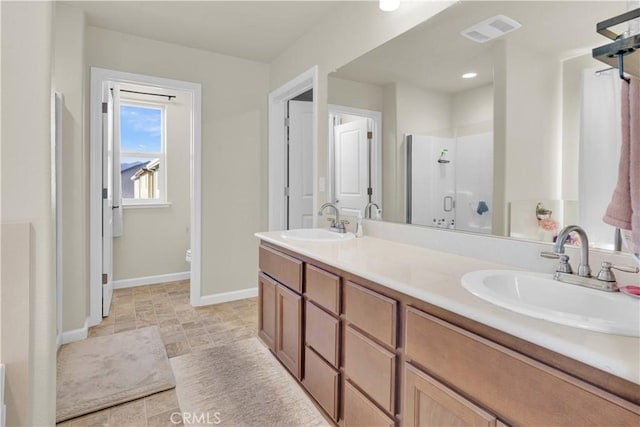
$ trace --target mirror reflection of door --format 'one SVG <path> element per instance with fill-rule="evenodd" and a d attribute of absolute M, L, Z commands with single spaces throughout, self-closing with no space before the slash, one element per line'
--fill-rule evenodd
<path fill-rule="evenodd" d="M 380 186 L 376 184 L 376 178 L 380 173 L 379 159 L 375 159 L 375 131 L 381 127 L 371 117 L 335 112 L 330 112 L 330 136 L 331 146 L 329 152 L 331 160 L 332 177 L 329 200 L 337 206 L 341 215 L 357 217 L 359 213 L 365 217 L 369 217 L 369 210 L 365 211 L 370 202 L 378 206 L 371 209 L 371 217 L 376 218 L 381 207 L 381 197 Z"/>
<path fill-rule="evenodd" d="M 313 224 L 313 110 L 311 90 L 293 99 L 288 102 L 288 129 L 287 160 L 288 168 L 287 184 L 288 192 L 286 229 L 312 228 Z"/>
<path fill-rule="evenodd" d="M 368 190 L 370 186 L 369 178 L 368 137 L 367 139 L 368 126 L 367 119 L 359 118 L 353 121 L 342 124 L 334 125 L 335 181 L 335 202 L 340 211 L 340 215 L 355 216 L 362 211 L 369 201 Z"/>

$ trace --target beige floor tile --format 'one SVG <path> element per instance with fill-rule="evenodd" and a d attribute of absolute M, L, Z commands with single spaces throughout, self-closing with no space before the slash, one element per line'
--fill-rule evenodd
<path fill-rule="evenodd" d="M 188 342 L 186 341 L 180 341 L 167 344 L 165 346 L 166 351 L 169 358 L 175 357 L 184 354 L 190 353 L 191 349 Z"/>
<path fill-rule="evenodd" d="M 165 345 L 176 342 L 182 341 L 186 341 L 187 337 L 183 331 L 179 330 L 180 331 L 165 333 L 161 333 L 162 340 Z"/>
<path fill-rule="evenodd" d="M 117 321 L 114 328 L 114 333 L 123 332 L 136 329 L 136 324 L 134 319 L 133 321 L 119 322 Z"/>
<path fill-rule="evenodd" d="M 152 416 L 147 419 L 148 425 L 150 427 L 168 427 L 181 426 L 185 425 L 181 421 L 181 413 L 179 408 L 176 407 L 157 415 Z"/>
<path fill-rule="evenodd" d="M 94 327 L 89 328 L 88 333 L 88 337 L 95 337 L 109 335 L 113 334 L 115 329 L 113 323 L 110 323 L 105 325 L 101 324 Z"/>
<path fill-rule="evenodd" d="M 208 334 L 207 330 L 204 328 L 195 328 L 191 329 L 184 329 L 184 332 L 187 337 L 188 338 L 202 336 L 207 336 Z"/>
<path fill-rule="evenodd" d="M 190 347 L 194 348 L 195 347 L 201 347 L 209 345 L 213 342 L 212 341 L 209 336 L 210 335 L 204 334 L 206 335 L 193 336 L 189 336 L 187 337 Z"/>

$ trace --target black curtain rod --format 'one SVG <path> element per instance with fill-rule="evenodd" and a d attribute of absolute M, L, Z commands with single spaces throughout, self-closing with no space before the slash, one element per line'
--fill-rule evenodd
<path fill-rule="evenodd" d="M 160 94 L 145 92 L 136 91 L 123 89 L 120 89 L 120 92 L 124 92 L 131 93 L 146 95 L 163 97 L 167 97 L 169 101 L 177 97 L 174 95 L 170 95 Z M 113 90 L 112 87 L 111 90 Z"/>

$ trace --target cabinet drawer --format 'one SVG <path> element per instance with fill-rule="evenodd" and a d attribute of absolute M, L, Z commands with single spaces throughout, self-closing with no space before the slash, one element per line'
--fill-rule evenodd
<path fill-rule="evenodd" d="M 496 418 L 426 374 L 410 365 L 405 363 L 403 420 L 403 425 L 407 427 L 422 426 L 459 426 L 496 427 Z"/>
<path fill-rule="evenodd" d="M 394 414 L 396 361 L 395 354 L 390 352 L 350 327 L 346 327 L 345 345 L 345 375 L 355 384 L 390 414 Z"/>
<path fill-rule="evenodd" d="M 560 425 L 601 426 L 605 425 L 640 426 L 640 416 L 638 407 L 559 371 L 413 308 L 409 307 L 406 312 L 406 357 L 427 368 L 436 378 L 441 378 L 457 390 L 468 396 L 512 425 Z"/>
<path fill-rule="evenodd" d="M 337 316 L 340 314 L 340 307 L 339 303 L 340 299 L 340 278 L 333 274 L 329 273 L 314 266 L 306 264 L 305 269 L 305 277 L 306 293 L 308 298 Z"/>
<path fill-rule="evenodd" d="M 316 306 L 312 302 L 306 301 L 306 332 L 305 336 L 307 345 L 311 347 L 322 357 L 335 367 L 338 367 L 339 355 L 338 351 L 339 345 L 339 320 L 333 317 Z"/>
<path fill-rule="evenodd" d="M 349 281 L 346 285 L 345 296 L 345 310 L 346 320 L 392 348 L 396 348 L 397 303 L 396 301 Z"/>
<path fill-rule="evenodd" d="M 390 418 L 370 401 L 347 381 L 345 381 L 344 410 L 343 418 L 344 420 L 344 427 L 355 427 L 359 426 L 364 427 L 379 427 L 377 426 L 392 427 L 395 425 L 394 420 Z"/>
<path fill-rule="evenodd" d="M 302 293 L 302 274 L 303 262 L 285 254 L 263 245 L 259 247 L 259 267 L 261 271 L 267 274 L 298 293 Z"/>
<path fill-rule="evenodd" d="M 339 373 L 322 359 L 310 348 L 306 346 L 305 351 L 305 376 L 302 382 L 305 387 L 325 410 L 334 420 L 338 420 L 338 399 Z"/>

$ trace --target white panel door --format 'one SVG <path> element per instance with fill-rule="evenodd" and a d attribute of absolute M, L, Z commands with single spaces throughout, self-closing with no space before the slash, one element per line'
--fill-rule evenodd
<path fill-rule="evenodd" d="M 288 161 L 288 183 L 289 187 L 288 208 L 288 229 L 309 228 L 313 227 L 313 106 L 311 101 L 289 101 L 289 130 Z"/>
<path fill-rule="evenodd" d="M 367 120 L 363 119 L 334 126 L 335 180 L 335 200 L 341 215 L 354 216 L 363 211 L 369 200 L 367 192 L 369 185 L 369 170 L 367 128 Z"/>
<path fill-rule="evenodd" d="M 108 316 L 109 312 L 113 289 L 112 286 L 113 262 L 113 208 L 114 156 L 114 98 L 110 90 L 107 90 L 106 99 L 107 97 L 106 108 L 103 107 L 102 124 L 103 165 L 102 172 L 103 204 L 102 212 L 103 226 L 102 241 L 103 245 L 102 252 L 102 285 L 102 308 L 103 316 Z"/>

